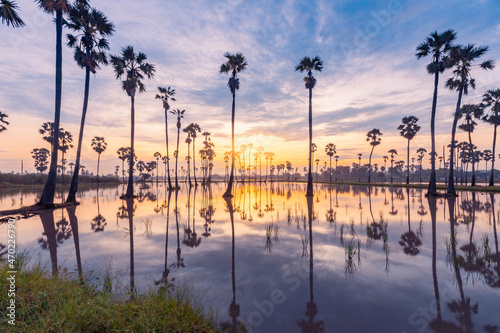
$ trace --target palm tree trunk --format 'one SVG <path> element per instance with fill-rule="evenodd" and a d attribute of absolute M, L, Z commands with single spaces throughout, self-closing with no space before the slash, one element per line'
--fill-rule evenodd
<path fill-rule="evenodd" d="M 169 158 L 169 153 L 168 134 L 168 123 L 167 118 L 168 112 L 165 108 L 165 126 L 166 142 L 167 160 L 167 167 L 168 187 L 171 191 L 172 187 L 171 179 L 170 175 Z"/>
<path fill-rule="evenodd" d="M 44 206 L 51 206 L 53 203 L 56 187 L 56 186 L 58 151 L 59 146 L 58 142 L 60 122 L 62 92 L 62 29 L 63 15 L 61 10 L 57 10 L 56 15 L 56 64 L 55 93 L 55 99 L 54 130 L 51 160 L 49 171 L 46 183 L 43 190 L 41 198 L 38 204 Z"/>
<path fill-rule="evenodd" d="M 198 186 L 196 175 L 195 158 L 196 160 L 195 155 L 196 157 L 195 150 L 195 137 L 193 137 L 193 174 L 195 183 L 195 187 Z"/>
<path fill-rule="evenodd" d="M 187 163 L 188 175 L 188 179 L 189 185 L 191 188 L 192 184 L 191 182 L 190 167 L 190 146 L 188 143 L 188 159 Z"/>
<path fill-rule="evenodd" d="M 232 140 L 231 161 L 231 170 L 227 189 L 223 195 L 223 197 L 232 197 L 232 191 L 234 176 L 235 149 L 234 140 L 235 115 L 235 93 L 233 93 L 232 107 L 231 122 L 231 136 Z M 233 74 L 233 79 L 235 78 L 235 74 Z"/>
<path fill-rule="evenodd" d="M 177 190 L 179 189 L 178 180 L 178 164 L 179 150 L 179 146 L 180 128 L 179 121 L 178 119 L 177 126 L 177 137 L 176 152 L 177 152 L 175 160 L 175 189 Z"/>
<path fill-rule="evenodd" d="M 78 142 L 76 159 L 73 174 L 71 183 L 66 202 L 76 202 L 76 194 L 78 190 L 78 181 L 80 165 L 81 154 L 84 128 L 86 116 L 88 105 L 89 94 L 90 80 L 90 69 L 86 66 L 85 81 L 84 98 L 80 128 Z M 123 159 L 122 161 L 122 171 L 123 169 Z"/>
<path fill-rule="evenodd" d="M 470 152 L 472 159 L 472 173 L 471 186 L 475 186 L 476 185 L 475 166 L 476 160 L 475 162 L 474 148 L 472 144 L 471 133 L 470 131 L 468 137 L 469 135 Z"/>
<path fill-rule="evenodd" d="M 495 125 L 494 128 L 493 144 L 492 149 L 492 153 L 491 172 L 489 183 L 489 186 L 494 186 L 494 170 L 495 152 L 496 145 L 497 129 L 497 125 Z"/>
<path fill-rule="evenodd" d="M 369 162 L 368 179 L 368 183 L 370 183 L 371 179 L 371 162 L 372 156 L 374 149 L 375 146 L 372 146 L 372 149 L 369 156 Z"/>
<path fill-rule="evenodd" d="M 306 196 L 313 196 L 313 183 L 311 170 L 312 166 L 312 150 L 311 152 L 312 144 L 312 89 L 310 86 L 309 91 L 309 146 L 308 150 L 309 150 L 308 172 L 308 180 L 307 187 Z"/>
<path fill-rule="evenodd" d="M 329 162 L 330 166 L 329 167 L 329 178 L 331 184 L 332 181 L 332 165 L 331 167 L 332 160 L 332 156 L 329 156 L 330 161 Z"/>
<path fill-rule="evenodd" d="M 133 173 L 134 161 L 134 144 L 135 122 L 135 96 L 133 93 L 131 96 L 131 141 L 129 161 L 129 171 L 128 182 L 127 186 L 126 197 L 133 197 L 133 191 L 134 177 Z"/>
<path fill-rule="evenodd" d="M 97 171 L 97 183 L 99 183 L 99 173 L 100 159 L 100 155 L 101 155 L 99 152 L 98 156 Z"/>
<path fill-rule="evenodd" d="M 436 177 L 435 164 L 435 151 L 436 153 L 435 146 L 435 123 L 437 100 L 439 80 L 439 71 L 436 71 L 435 76 L 434 89 L 432 106 L 431 117 L 431 124 L 430 122 L 431 130 L 431 172 L 428 189 L 427 195 L 436 195 L 437 193 Z"/>
<path fill-rule="evenodd" d="M 454 116 L 454 121 L 453 121 L 451 141 L 450 163 L 449 180 L 447 193 L 451 195 L 456 195 L 456 192 L 454 184 L 454 170 L 453 166 L 454 160 L 453 162 L 454 157 L 455 141 L 456 130 L 458 119 L 461 102 L 463 91 L 463 87 L 461 87 L 459 91 L 459 94 L 456 109 Z"/>
<path fill-rule="evenodd" d="M 406 184 L 409 184 L 409 176 L 410 172 L 409 157 L 410 141 L 408 138 L 407 149 L 407 171 Z"/>
<path fill-rule="evenodd" d="M 125 183 L 124 178 L 125 173 L 124 166 L 124 161 L 122 158 L 122 183 Z"/>

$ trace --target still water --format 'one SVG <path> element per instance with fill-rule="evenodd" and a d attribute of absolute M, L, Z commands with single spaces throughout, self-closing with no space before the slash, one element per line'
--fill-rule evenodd
<path fill-rule="evenodd" d="M 499 194 L 461 192 L 458 198 L 427 199 L 422 190 L 395 188 L 317 185 L 314 198 L 305 198 L 305 184 L 285 183 L 238 185 L 231 201 L 223 200 L 224 184 L 214 184 L 209 187 L 186 188 L 170 194 L 162 183 L 135 188 L 140 197 L 129 201 L 118 199 L 124 190 L 123 186 L 86 191 L 79 195 L 80 206 L 46 212 L 17 221 L 19 251 L 27 249 L 33 257 L 45 264 L 49 272 L 65 270 L 76 277 L 79 271 L 99 282 L 108 272 L 114 279 L 113 290 L 126 294 L 132 288 L 140 293 L 159 288 L 177 289 L 188 286 L 199 301 L 217 313 L 222 327 L 230 331 L 285 332 L 500 332 L 500 255 L 498 246 Z M 0 210 L 36 203 L 38 193 L 19 192 L 0 195 Z M 6 224 L 0 226 L 0 243 L 6 244 Z"/>

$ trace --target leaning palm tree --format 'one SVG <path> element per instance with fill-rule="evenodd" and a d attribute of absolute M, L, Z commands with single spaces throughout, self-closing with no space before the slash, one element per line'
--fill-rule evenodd
<path fill-rule="evenodd" d="M 460 118 L 464 117 L 464 121 L 458 128 L 468 133 L 469 145 L 466 147 L 469 148 L 469 157 L 471 158 L 472 166 L 472 173 L 471 186 L 475 186 L 476 182 L 475 165 L 477 162 L 476 157 L 479 155 L 474 153 L 474 146 L 472 143 L 472 134 L 477 124 L 472 118 L 481 118 L 483 112 L 483 108 L 479 105 L 471 104 L 466 104 L 461 107 L 459 116 Z"/>
<path fill-rule="evenodd" d="M 312 59 L 308 57 L 304 57 L 296 67 L 295 71 L 306 72 L 307 76 L 304 78 L 305 84 L 305 88 L 309 90 L 309 144 L 308 148 L 309 152 L 308 163 L 308 182 L 307 187 L 306 196 L 313 196 L 313 182 L 311 170 L 312 168 L 312 152 L 311 150 L 313 142 L 312 141 L 312 90 L 315 86 L 316 80 L 312 74 L 313 71 L 321 72 L 323 68 L 323 63 L 319 57 L 319 55 Z"/>
<path fill-rule="evenodd" d="M 7 26 L 11 25 L 15 28 L 25 26 L 25 24 L 18 14 L 17 11 L 18 7 L 16 1 L 6 0 L 0 0 L 0 18 L 1 22 L 7 24 Z"/>
<path fill-rule="evenodd" d="M 494 186 L 494 169 L 495 153 L 497 132 L 497 128 L 500 124 L 500 89 L 493 90 L 488 90 L 483 96 L 483 105 L 485 106 L 485 110 L 489 108 L 489 111 L 482 119 L 486 122 L 494 126 L 493 143 L 491 152 L 490 150 L 488 156 L 491 157 L 491 171 L 489 183 L 489 186 Z"/>
<path fill-rule="evenodd" d="M 175 190 L 181 189 L 180 188 L 178 184 L 178 166 L 179 146 L 180 132 L 181 124 L 181 120 L 183 117 L 184 112 L 185 114 L 185 110 L 176 109 L 172 111 L 169 112 L 171 113 L 177 117 L 177 125 L 176 123 L 177 131 L 177 138 L 176 151 L 174 152 L 175 162 Z"/>
<path fill-rule="evenodd" d="M 123 47 L 120 55 L 111 55 L 111 61 L 116 75 L 116 79 L 125 78 L 122 82 L 122 88 L 131 99 L 131 143 L 130 147 L 131 151 L 129 159 L 129 178 L 127 186 L 126 197 L 133 197 L 133 166 L 134 162 L 133 157 L 135 155 L 134 148 L 135 118 L 135 97 L 137 90 L 139 93 L 147 91 L 143 81 L 145 76 L 150 79 L 154 77 L 155 69 L 153 65 L 145 62 L 147 58 L 146 54 L 140 52 L 136 54 L 132 46 Z"/>
<path fill-rule="evenodd" d="M 418 122 L 418 118 L 414 116 L 410 116 L 402 118 L 402 124 L 397 127 L 399 131 L 401 136 L 407 139 L 407 169 L 406 184 L 409 184 L 410 162 L 409 164 L 410 141 L 413 139 L 420 129 L 420 126 L 416 123 Z"/>
<path fill-rule="evenodd" d="M 235 96 L 236 90 L 239 90 L 239 79 L 236 74 L 245 70 L 247 66 L 247 63 L 244 56 L 240 53 L 233 54 L 225 53 L 224 57 L 227 58 L 227 62 L 223 63 L 220 68 L 220 74 L 229 74 L 231 71 L 231 76 L 228 82 L 228 86 L 232 94 L 232 109 L 231 124 L 232 128 L 231 133 L 232 142 L 231 159 L 231 169 L 230 176 L 227 189 L 223 195 L 225 197 L 232 197 L 232 189 L 234 177 L 234 168 L 235 156 L 234 137 L 235 115 Z"/>
<path fill-rule="evenodd" d="M 184 130 L 184 132 L 188 133 L 189 137 L 192 139 L 193 147 L 193 157 L 192 155 L 193 163 L 193 174 L 194 178 L 195 186 L 198 186 L 196 175 L 196 168 L 195 159 L 196 161 L 195 155 L 196 157 L 195 140 L 197 136 L 198 135 L 196 134 L 201 132 L 201 128 L 198 124 L 194 123 L 189 124 Z"/>
<path fill-rule="evenodd" d="M 172 189 L 171 179 L 170 174 L 169 159 L 169 155 L 168 132 L 168 123 L 167 118 L 170 107 L 169 102 L 168 104 L 169 98 L 172 102 L 177 100 L 173 97 L 175 94 L 175 89 L 168 88 L 162 87 L 157 87 L 160 93 L 155 96 L 156 99 L 161 99 L 163 103 L 163 107 L 165 112 L 165 124 L 166 146 L 167 155 L 163 157 L 166 157 L 166 165 L 168 173 L 167 172 L 168 182 L 168 189 Z"/>
<path fill-rule="evenodd" d="M 371 162 L 372 156 L 375 146 L 379 145 L 381 142 L 381 138 L 382 134 L 379 129 L 373 128 L 375 129 L 373 129 L 367 133 L 367 136 L 366 141 L 368 141 L 372 147 L 369 157 L 369 162 L 368 179 L 368 183 L 370 183 L 371 179 Z"/>
<path fill-rule="evenodd" d="M 434 90 L 432 103 L 431 118 L 430 127 L 431 125 L 431 174 L 428 189 L 428 195 L 437 195 L 435 164 L 435 123 L 437 99 L 439 82 L 439 74 L 449 67 L 443 58 L 445 58 L 452 48 L 452 44 L 456 37 L 456 33 L 452 29 L 439 33 L 436 31 L 430 34 L 430 36 L 416 48 L 416 55 L 417 59 L 428 56 L 432 58 L 431 63 L 427 65 L 427 73 L 434 76 Z"/>
<path fill-rule="evenodd" d="M 97 181 L 99 184 L 99 174 L 100 158 L 101 154 L 105 151 L 107 147 L 107 143 L 105 142 L 104 137 L 99 137 L 97 136 L 92 139 L 91 145 L 93 150 L 98 153 L 97 172 Z"/>
<path fill-rule="evenodd" d="M 332 157 L 335 153 L 336 155 L 336 148 L 335 144 L 331 143 L 328 143 L 325 148 L 325 153 L 326 151 L 327 156 L 329 156 L 330 163 L 329 172 L 329 179 L 331 183 L 332 181 L 332 167 L 331 165 L 332 161 Z"/>
<path fill-rule="evenodd" d="M 57 171 L 58 150 L 58 143 L 60 123 L 62 92 L 62 40 L 63 14 L 68 12 L 70 7 L 67 0 L 36 0 L 40 9 L 50 14 L 55 14 L 56 32 L 56 63 L 55 86 L 55 102 L 54 125 L 53 145 L 48 176 L 40 199 L 39 204 L 43 206 L 49 206 L 53 204 L 54 195 L 55 195 Z"/>
<path fill-rule="evenodd" d="M 458 98 L 452 128 L 450 159 L 450 163 L 449 180 L 447 193 L 450 195 L 456 195 L 456 192 L 454 184 L 454 169 L 453 164 L 455 144 L 455 137 L 458 119 L 459 119 L 462 96 L 468 94 L 469 87 L 475 90 L 476 84 L 475 80 L 471 75 L 471 70 L 474 62 L 480 58 L 488 51 L 488 47 L 481 46 L 476 48 L 474 44 L 470 44 L 466 46 L 455 46 L 450 53 L 449 61 L 453 66 L 453 77 L 448 79 L 445 86 L 450 90 L 458 92 Z M 486 60 L 479 65 L 481 68 L 486 70 L 494 68 L 494 62 L 491 60 Z"/>
<path fill-rule="evenodd" d="M 90 77 L 90 73 L 96 74 L 97 69 L 102 65 L 107 65 L 108 63 L 106 52 L 110 48 L 106 38 L 112 35 L 114 31 L 114 26 L 102 12 L 90 7 L 86 0 L 78 0 L 70 10 L 66 25 L 69 29 L 73 30 L 75 34 L 67 34 L 68 41 L 67 45 L 74 49 L 74 58 L 77 64 L 80 68 L 85 69 L 85 82 L 83 106 L 79 134 L 75 165 L 71 183 L 66 202 L 75 202 L 78 189 L 78 178 L 79 174 L 84 128 L 89 99 Z"/>

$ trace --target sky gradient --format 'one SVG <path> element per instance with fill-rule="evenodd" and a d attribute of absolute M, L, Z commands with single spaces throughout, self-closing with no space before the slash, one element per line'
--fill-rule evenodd
<path fill-rule="evenodd" d="M 414 48 L 432 32 L 453 29 L 458 33 L 457 43 L 482 45 L 491 47 L 484 59 L 500 60 L 500 5 L 494 0 L 417 1 L 413 0 L 263 1 L 115 1 L 93 0 L 91 5 L 104 12 L 116 26 L 116 34 L 109 39 L 112 55 L 128 44 L 147 54 L 149 62 L 156 66 L 156 78 L 146 81 L 147 92 L 136 96 L 136 148 L 139 159 L 151 161 L 156 150 L 164 154 L 164 112 L 160 101 L 154 99 L 158 86 L 170 86 L 178 92 L 172 107 L 186 110 L 183 127 L 192 122 L 198 123 L 204 131 L 211 132 L 217 155 L 216 165 L 221 173 L 223 152 L 230 150 L 231 95 L 227 85 L 228 76 L 218 74 L 225 52 L 243 52 L 249 66 L 240 76 L 240 88 L 236 96 L 236 147 L 250 142 L 275 153 L 274 164 L 290 161 L 301 170 L 307 163 L 307 93 L 300 73 L 293 71 L 302 57 L 319 55 L 324 63 L 324 70 L 316 75 L 317 84 L 313 91 L 313 141 L 320 147 L 315 157 L 327 162 L 324 146 L 331 141 L 336 144 L 341 165 L 351 165 L 361 152 L 366 164 L 370 147 L 364 136 L 373 128 L 379 128 L 383 134 L 382 144 L 375 148 L 373 163 L 383 164 L 382 158 L 390 148 L 398 149 L 400 160 L 405 158 L 406 141 L 397 130 L 403 116 L 414 115 L 420 119 L 421 130 L 412 142 L 412 156 L 420 146 L 430 150 L 429 128 L 433 78 L 424 71 L 429 59 L 416 60 Z M 40 11 L 33 1 L 19 0 L 20 14 L 28 27 L 17 29 L 0 24 L 0 101 L 0 110 L 10 115 L 8 130 L 0 134 L 0 172 L 20 171 L 20 161 L 24 160 L 25 170 L 35 172 L 30 152 L 34 148 L 50 148 L 38 132 L 42 123 L 54 119 L 55 29 L 51 16 Z M 95 173 L 97 156 L 90 148 L 91 137 L 104 136 L 109 145 L 101 158 L 101 172 L 112 173 L 115 165 L 122 165 L 116 156 L 117 148 L 130 145 L 130 101 L 108 65 L 91 78 L 91 92 L 83 145 L 83 165 Z M 63 100 L 61 126 L 73 134 L 76 146 L 83 99 L 84 71 L 76 67 L 71 50 L 65 47 L 63 51 Z M 444 81 L 452 75 L 448 71 L 442 76 L 437 111 L 437 151 L 441 155 L 442 146 L 449 143 L 456 93 L 444 89 Z M 477 90 L 464 97 L 463 103 L 478 103 L 486 90 L 500 87 L 500 68 L 486 72 L 475 67 L 472 74 L 477 79 Z M 493 127 L 481 123 L 472 138 L 480 150 L 491 149 Z M 175 123 L 171 117 L 169 131 L 173 150 Z M 74 160 L 76 148 L 67 155 L 68 163 Z M 458 141 L 466 140 L 465 134 L 458 131 Z M 187 155 L 185 144 L 181 149 L 181 156 Z"/>

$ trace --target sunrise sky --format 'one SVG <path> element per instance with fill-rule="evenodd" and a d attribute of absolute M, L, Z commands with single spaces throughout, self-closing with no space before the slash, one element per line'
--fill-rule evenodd
<path fill-rule="evenodd" d="M 184 1 L 92 0 L 91 5 L 104 12 L 116 26 L 116 34 L 109 39 L 112 54 L 118 54 L 122 46 L 131 45 L 148 56 L 148 61 L 156 66 L 156 78 L 146 81 L 148 91 L 136 97 L 136 147 L 139 160 L 152 161 L 155 150 L 164 153 L 164 115 L 161 102 L 154 99 L 158 85 L 175 88 L 177 101 L 171 107 L 186 110 L 183 127 L 194 121 L 205 131 L 211 132 L 217 154 L 216 165 L 221 173 L 223 152 L 230 150 L 230 127 L 231 95 L 227 85 L 228 76 L 218 74 L 225 52 L 242 52 L 248 61 L 248 69 L 240 75 L 240 88 L 236 97 L 236 147 L 250 142 L 275 153 L 274 164 L 290 161 L 301 170 L 307 163 L 307 93 L 302 80 L 303 75 L 293 70 L 302 57 L 319 55 L 324 63 L 324 71 L 315 75 L 318 81 L 313 93 L 313 136 L 319 150 L 315 157 L 327 162 L 324 146 L 330 142 L 334 142 L 342 165 L 351 165 L 360 153 L 367 159 L 370 147 L 364 136 L 373 128 L 379 128 L 383 134 L 382 144 L 374 150 L 374 163 L 383 164 L 382 158 L 390 148 L 396 148 L 404 160 L 406 143 L 397 130 L 403 116 L 414 115 L 420 118 L 422 129 L 412 143 L 412 155 L 418 147 L 430 148 L 429 127 L 433 78 L 424 71 L 429 59 L 415 60 L 415 47 L 433 31 L 456 30 L 459 44 L 472 43 L 491 47 L 484 59 L 500 60 L 500 6 L 497 0 L 374 0 L 298 1 Z M 10 115 L 8 130 L 0 134 L 0 172 L 20 171 L 21 159 L 30 173 L 35 171 L 30 153 L 33 148 L 49 147 L 38 132 L 42 123 L 54 119 L 55 29 L 51 16 L 42 12 L 32 0 L 19 0 L 20 14 L 27 26 L 19 29 L 0 25 L 0 110 Z M 130 101 L 108 66 L 92 77 L 90 101 L 83 148 L 83 165 L 95 173 L 97 156 L 89 146 L 93 136 L 104 136 L 109 145 L 101 159 L 103 173 L 112 173 L 115 165 L 122 165 L 116 156 L 117 148 L 130 145 Z M 83 97 L 84 72 L 75 65 L 71 49 L 63 49 L 63 102 L 61 126 L 73 134 L 76 147 Z M 444 89 L 444 81 L 451 75 L 447 71 L 441 80 L 437 119 L 438 154 L 449 141 L 456 94 Z M 473 74 L 477 80 L 477 90 L 464 97 L 463 103 L 478 103 L 486 90 L 500 87 L 500 68 L 487 72 L 475 67 Z M 472 138 L 480 150 L 491 149 L 493 128 L 481 123 Z M 169 131 L 173 150 L 175 123 L 171 117 Z M 68 162 L 74 161 L 75 148 L 68 155 Z M 187 155 L 187 146 L 182 145 L 181 156 Z M 459 133 L 458 140 L 465 140 L 465 133 Z"/>

